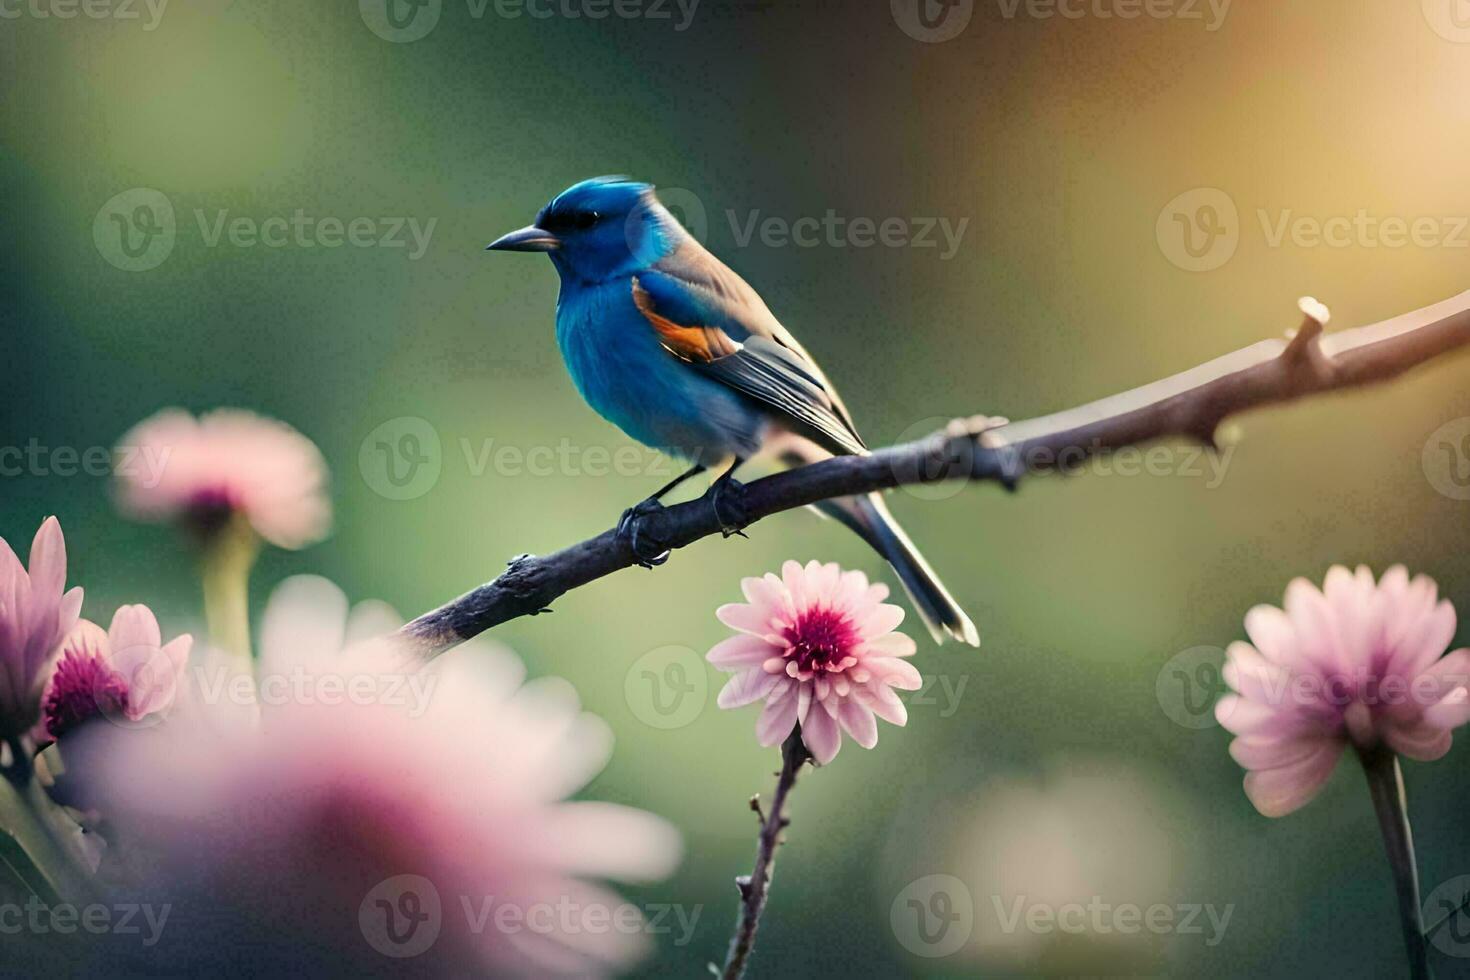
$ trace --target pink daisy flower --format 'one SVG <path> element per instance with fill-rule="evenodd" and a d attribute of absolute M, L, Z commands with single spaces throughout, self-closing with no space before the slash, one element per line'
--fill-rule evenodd
<path fill-rule="evenodd" d="M 241 950 L 249 950 L 251 974 L 385 975 L 395 970 L 417 976 L 601 976 L 621 972 L 650 951 L 653 935 L 643 913 L 604 881 L 647 883 L 668 877 L 683 850 L 676 828 L 648 812 L 589 799 L 568 800 L 599 773 L 612 755 L 612 735 L 605 723 L 584 711 L 570 683 L 550 677 L 526 681 L 524 665 L 500 643 L 479 636 L 424 667 L 375 633 L 395 627 L 398 617 L 381 603 L 350 608 L 341 591 L 322 578 L 291 579 L 271 597 L 261 669 L 305 678 L 284 700 L 261 688 L 261 709 L 228 715 L 236 686 L 207 668 L 188 671 L 193 688 L 161 725 L 138 731 L 95 725 L 81 735 L 93 760 L 87 792 L 115 827 L 119 846 L 151 857 L 129 894 L 174 908 L 173 918 L 149 962 L 193 974 L 237 970 Z"/>
<path fill-rule="evenodd" d="M 81 587 L 65 591 L 66 559 L 64 536 L 55 517 L 45 519 L 32 542 L 27 572 L 4 539 L 0 537 L 0 737 L 10 738 L 28 731 L 39 721 L 41 696 L 48 665 L 59 644 L 78 621 L 83 595 Z"/>
<path fill-rule="evenodd" d="M 326 537 L 331 521 L 331 506 L 325 491 L 328 473 L 321 453 L 311 441 L 286 424 L 239 409 L 219 409 L 197 418 L 179 409 L 167 409 L 142 422 L 123 437 L 115 453 L 119 505 L 129 515 L 142 520 L 182 520 L 204 532 L 216 529 L 236 513 L 243 516 L 260 536 L 281 548 L 298 549 Z"/>
<path fill-rule="evenodd" d="M 63 643 L 61 656 L 48 683 L 42 705 L 45 730 L 52 739 L 59 739 L 85 722 L 100 716 L 119 723 L 136 723 L 149 716 L 169 710 L 178 694 L 193 638 L 185 633 L 164 645 L 155 615 L 144 605 L 124 605 L 117 610 L 107 633 L 86 619 L 79 622 Z"/>
<path fill-rule="evenodd" d="M 1410 758 L 1425 761 L 1441 758 L 1451 746 L 1451 730 L 1470 721 L 1470 650 L 1462 649 L 1442 657 L 1456 631 L 1456 614 L 1449 601 L 1438 599 L 1436 582 L 1423 575 L 1411 579 L 1402 565 L 1391 568 L 1377 583 L 1366 567 L 1351 571 L 1338 565 L 1329 570 L 1322 590 L 1304 579 L 1295 579 L 1286 590 L 1284 610 L 1262 605 L 1247 613 L 1244 626 L 1252 642 L 1231 644 L 1223 677 L 1234 691 L 1216 705 L 1216 717 L 1235 737 L 1229 750 L 1246 770 L 1245 791 L 1258 810 L 1266 816 L 1284 816 L 1309 802 L 1325 784 L 1345 746 L 1367 751 L 1381 745 Z"/>
<path fill-rule="evenodd" d="M 902 727 L 907 721 L 906 709 L 894 690 L 919 690 L 921 675 L 904 659 L 914 654 L 917 645 L 909 636 L 893 632 L 903 619 L 903 608 L 883 602 L 889 591 L 884 584 L 870 584 L 862 571 L 843 571 L 836 563 L 786 561 L 780 579 L 773 574 L 741 580 L 748 604 L 726 604 L 717 610 L 718 619 L 740 633 L 717 644 L 707 655 L 711 664 L 734 674 L 717 698 L 721 708 L 736 708 L 763 699 L 764 708 L 755 728 L 760 744 L 778 745 L 800 724 L 802 739 L 818 763 L 825 764 L 838 754 L 842 730 L 866 749 L 877 744 L 877 716 Z"/>

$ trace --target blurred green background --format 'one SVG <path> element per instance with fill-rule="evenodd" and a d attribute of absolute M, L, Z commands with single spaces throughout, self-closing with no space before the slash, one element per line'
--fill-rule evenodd
<path fill-rule="evenodd" d="M 299 553 L 268 552 L 254 575 L 255 612 L 281 577 L 311 571 L 415 615 L 494 575 L 517 552 L 546 552 L 602 530 L 673 471 L 646 452 L 611 472 L 602 457 L 627 441 L 582 404 L 560 365 L 551 331 L 557 279 L 545 259 L 481 251 L 577 178 L 624 172 L 676 190 L 683 214 L 704 210 L 708 246 L 753 283 L 837 381 L 871 445 L 924 433 L 956 413 L 1031 417 L 1143 383 L 1295 326 L 1297 296 L 1317 295 L 1346 327 L 1421 307 L 1470 287 L 1470 236 L 1452 219 L 1470 213 L 1470 48 L 1428 3 L 1293 2 L 1177 7 L 1173 17 L 1049 17 L 983 0 L 958 36 L 937 44 L 912 35 L 912 2 L 701 0 L 691 17 L 512 17 L 447 0 L 427 36 L 402 44 L 375 34 L 373 1 L 173 0 L 158 21 L 22 15 L 0 21 L 4 209 L 0 445 L 103 448 L 159 407 L 241 405 L 288 421 L 318 442 L 333 468 L 337 527 L 329 542 Z M 1225 734 L 1196 709 L 1210 693 L 1188 651 L 1241 639 L 1244 611 L 1336 563 L 1407 564 L 1470 609 L 1469 503 L 1435 487 L 1470 469 L 1435 433 L 1470 434 L 1464 359 L 1442 362 L 1395 385 L 1245 416 L 1223 475 L 1179 452 L 1167 477 L 1097 472 L 1030 482 L 1012 497 L 991 486 L 894 494 L 892 506 L 981 628 L 981 652 L 922 644 L 917 666 L 936 681 L 869 753 L 849 743 L 834 764 L 801 780 L 753 975 L 992 975 L 1393 976 L 1403 969 L 1391 884 L 1361 775 L 1348 763 L 1304 812 L 1270 822 L 1247 804 Z M 629 569 L 496 631 L 537 673 L 567 676 L 619 737 L 614 761 L 587 793 L 655 810 L 683 829 L 689 850 L 679 876 L 634 898 L 703 907 L 691 943 L 663 936 L 647 974 L 693 976 L 722 955 L 755 842 L 749 794 L 770 791 L 777 755 L 754 744 L 755 710 L 717 711 L 718 675 L 706 667 L 672 722 L 653 707 L 642 670 L 702 653 L 725 634 L 712 610 L 738 597 L 738 579 L 813 556 L 882 574 L 872 555 L 836 525 L 794 512 L 756 525 L 749 540 L 703 541 L 654 573 Z M 115 516 L 105 478 L 31 469 L 0 480 L 0 535 L 23 547 L 44 515 L 58 514 L 93 618 L 133 600 L 152 604 L 169 632 L 202 628 L 194 567 L 180 538 Z M 1070 901 L 1234 907 L 1222 938 L 1203 934 L 1039 934 L 1001 926 L 1017 896 L 1055 906 Z M 1426 890 L 1470 870 L 1467 746 L 1405 770 Z M 260 221 L 300 210 L 315 218 L 434 221 L 428 247 L 355 247 L 208 243 L 221 212 Z M 748 221 L 826 215 L 966 222 L 958 248 L 799 246 L 742 234 Z M 137 187 L 161 192 L 178 220 L 168 257 L 145 272 L 116 266 L 93 223 L 116 195 Z M 940 958 L 901 925 L 907 885 L 935 873 L 960 879 L 974 906 L 969 941 Z M 1360 234 L 1339 247 L 1272 238 L 1279 221 L 1359 214 L 1442 219 L 1443 243 L 1394 247 Z M 389 499 L 369 435 L 421 417 L 441 443 L 419 496 Z M 1189 272 L 1165 206 L 1198 187 L 1224 191 L 1227 262 Z M 503 447 L 558 455 L 547 466 L 494 453 Z"/>

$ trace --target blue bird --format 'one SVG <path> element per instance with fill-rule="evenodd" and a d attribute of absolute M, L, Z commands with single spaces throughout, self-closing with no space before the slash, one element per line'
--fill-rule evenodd
<path fill-rule="evenodd" d="M 682 482 L 710 468 L 725 468 L 709 490 L 727 535 L 742 528 L 735 468 L 763 451 L 793 466 L 837 455 L 868 452 L 838 394 L 814 360 L 776 318 L 753 288 L 694 239 L 658 200 L 651 185 L 620 177 L 601 177 L 574 184 L 545 205 L 532 225 L 496 239 L 487 249 L 548 253 L 562 281 L 556 316 L 556 338 L 573 381 L 589 405 L 633 439 L 693 464 L 688 471 L 625 514 L 619 525 L 643 563 L 656 563 L 662 550 L 639 538 L 639 518 L 661 506 L 657 500 Z M 949 636 L 978 647 L 978 633 L 891 515 L 877 493 L 825 502 L 817 508 L 851 528 L 891 564 L 937 642 Z"/>

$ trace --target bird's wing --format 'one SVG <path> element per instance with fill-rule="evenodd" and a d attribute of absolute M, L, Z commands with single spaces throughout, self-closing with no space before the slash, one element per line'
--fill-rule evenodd
<path fill-rule="evenodd" d="M 795 423 L 798 428 L 837 454 L 860 454 L 868 452 L 835 391 L 807 353 L 773 317 L 750 288 L 731 272 L 691 276 L 660 270 L 646 270 L 632 280 L 633 300 L 668 352 L 703 373 L 771 407 Z"/>

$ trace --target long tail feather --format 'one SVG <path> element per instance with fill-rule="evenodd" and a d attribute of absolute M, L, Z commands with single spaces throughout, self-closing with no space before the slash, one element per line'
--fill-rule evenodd
<path fill-rule="evenodd" d="M 874 493 L 860 497 L 839 498 L 815 505 L 816 509 L 851 528 L 890 563 L 936 642 L 943 643 L 947 635 L 976 648 L 981 644 L 974 624 L 958 605 L 887 508 L 881 496 Z"/>

